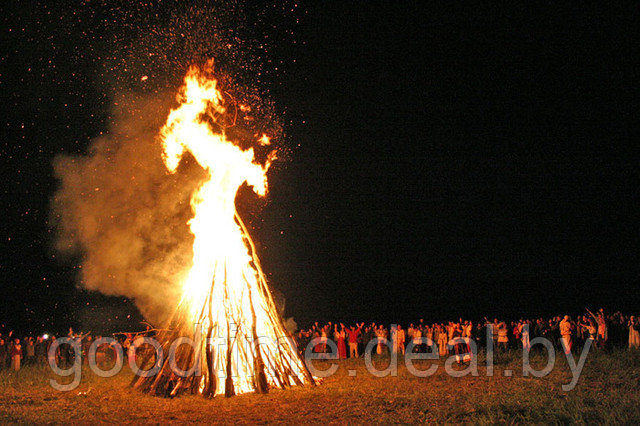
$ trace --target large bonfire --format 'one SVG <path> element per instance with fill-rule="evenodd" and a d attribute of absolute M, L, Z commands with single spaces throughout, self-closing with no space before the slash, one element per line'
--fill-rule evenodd
<path fill-rule="evenodd" d="M 194 236 L 192 265 L 182 285 L 182 297 L 168 327 L 157 336 L 162 348 L 162 357 L 154 355 L 146 360 L 147 365 L 156 363 L 153 369 L 134 380 L 133 385 L 149 393 L 170 396 L 184 392 L 197 393 L 210 397 L 221 394 L 228 396 L 249 392 L 267 392 L 270 387 L 286 388 L 293 385 L 313 384 L 313 378 L 298 354 L 294 343 L 284 326 L 266 282 L 253 242 L 235 206 L 236 192 L 245 183 L 263 197 L 267 190 L 267 174 L 273 155 L 262 164 L 256 160 L 253 148 L 243 149 L 226 137 L 222 122 L 226 113 L 225 103 L 209 68 L 203 69 L 192 67 L 186 76 L 178 98 L 180 105 L 171 111 L 160 135 L 163 146 L 164 162 L 169 172 L 175 173 L 183 155 L 188 151 L 209 176 L 191 196 L 191 204 L 194 215 L 188 224 Z M 265 135 L 256 142 L 264 145 L 270 143 Z"/>

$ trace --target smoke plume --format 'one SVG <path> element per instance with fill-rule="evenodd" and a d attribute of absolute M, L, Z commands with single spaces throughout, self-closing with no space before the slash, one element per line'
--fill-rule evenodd
<path fill-rule="evenodd" d="M 163 164 L 158 133 L 172 107 L 180 79 L 189 66 L 215 58 L 220 83 L 236 102 L 252 106 L 228 132 L 229 138 L 240 143 L 254 141 L 264 132 L 272 138 L 272 148 L 281 143 L 281 122 L 266 94 L 264 78 L 273 72 L 263 72 L 261 56 L 273 45 L 288 39 L 289 30 L 275 31 L 274 21 L 289 26 L 285 11 L 296 7 L 282 2 L 272 8 L 256 8 L 243 1 L 201 0 L 194 3 L 174 2 L 139 2 L 128 8 L 110 7 L 111 2 L 98 2 L 68 15 L 75 21 L 77 12 L 89 18 L 97 13 L 111 18 L 93 22 L 96 27 L 87 28 L 98 62 L 102 64 L 94 82 L 99 91 L 110 94 L 115 106 L 110 115 L 111 125 L 106 134 L 92 141 L 85 156 L 61 155 L 54 159 L 53 168 L 60 185 L 52 200 L 51 221 L 57 233 L 55 250 L 80 265 L 79 286 L 109 295 L 120 295 L 133 298 L 144 316 L 152 322 L 161 323 L 177 304 L 180 291 L 179 284 L 191 266 L 193 237 L 186 222 L 193 216 L 189 201 L 193 192 L 206 177 L 204 172 L 187 153 L 176 174 L 169 174 Z M 278 146 L 279 160 L 287 157 L 287 147 Z M 279 19 L 267 18 L 270 12 Z"/>
<path fill-rule="evenodd" d="M 191 265 L 193 237 L 188 228 L 187 221 L 193 215 L 189 201 L 192 192 L 206 176 L 193 160 L 184 162 L 179 173 L 168 174 L 161 158 L 161 146 L 157 138 L 157 133 L 168 113 L 172 96 L 150 96 L 126 99 L 122 96 L 114 115 L 114 123 L 108 134 L 93 141 L 86 156 L 59 156 L 54 161 L 54 171 L 61 184 L 52 201 L 52 212 L 58 234 L 56 249 L 61 253 L 81 258 L 80 282 L 83 287 L 110 295 L 121 295 L 133 298 L 144 316 L 153 322 L 161 322 L 177 304 L 179 293 L 178 284 Z"/>

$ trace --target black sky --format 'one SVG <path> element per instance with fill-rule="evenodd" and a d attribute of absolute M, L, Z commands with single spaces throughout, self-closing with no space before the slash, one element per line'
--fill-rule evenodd
<path fill-rule="evenodd" d="M 316 320 L 356 320 L 397 321 L 502 315 L 514 317 L 574 312 L 597 306 L 639 313 L 638 153 L 638 67 L 632 60 L 638 44 L 638 4 L 603 8 L 539 6 L 493 7 L 468 3 L 465 8 L 441 7 L 415 2 L 305 2 L 284 16 L 279 8 L 244 6 L 250 29 L 243 37 L 270 35 L 270 49 L 259 60 L 267 72 L 261 83 L 284 117 L 286 141 L 291 150 L 290 159 L 270 174 L 270 198 L 253 230 L 273 286 L 287 297 L 287 313 L 303 324 Z M 74 263 L 61 263 L 52 257 L 49 200 L 57 186 L 50 164 L 56 154 L 83 154 L 92 138 L 108 129 L 110 101 L 105 82 L 95 77 L 102 72 L 109 43 L 94 37 L 98 22 L 108 33 L 114 13 L 99 2 L 82 2 L 57 9 L 38 2 L 31 6 L 2 6 L 0 93 L 1 105 L 2 241 L 0 263 L 0 322 L 7 328 L 60 328 L 68 323 L 83 327 L 87 316 L 124 317 L 134 311 L 132 302 L 88 294 L 76 288 Z M 156 1 L 159 12 L 180 6 Z"/>

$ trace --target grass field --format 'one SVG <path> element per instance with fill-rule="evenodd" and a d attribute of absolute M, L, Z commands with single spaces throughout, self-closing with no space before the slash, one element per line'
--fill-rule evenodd
<path fill-rule="evenodd" d="M 478 422 L 537 423 L 606 422 L 640 424 L 640 352 L 619 351 L 612 353 L 590 353 L 581 377 L 574 390 L 565 393 L 560 386 L 570 381 L 572 374 L 563 355 L 559 355 L 555 369 L 544 378 L 523 377 L 521 360 L 517 352 L 497 357 L 493 377 L 486 377 L 486 370 L 480 362 L 478 377 L 453 378 L 445 373 L 443 361 L 435 361 L 441 366 L 432 377 L 421 378 L 412 376 L 400 362 L 397 377 L 376 378 L 368 373 L 362 359 L 340 361 L 338 371 L 320 386 L 296 388 L 286 391 L 274 390 L 265 395 L 247 394 L 231 398 L 217 397 L 209 401 L 197 395 L 168 399 L 144 395 L 128 387 L 132 374 L 127 368 L 113 378 L 99 378 L 86 369 L 79 387 L 69 392 L 60 392 L 51 388 L 48 380 L 54 376 L 48 367 L 27 367 L 17 373 L 0 371 L 0 422 L 41 423 L 85 423 L 89 422 L 134 423 L 194 422 L 201 423 L 343 423 L 409 423 L 433 421 L 443 423 Z M 532 366 L 543 366 L 544 358 L 532 358 Z M 381 358 L 375 362 L 382 369 L 389 358 Z M 425 369 L 432 361 L 417 362 L 418 368 Z M 514 371 L 513 377 L 504 377 L 506 368 Z M 318 367 L 326 366 L 327 361 L 318 361 Z M 348 370 L 356 370 L 355 378 L 349 375 Z"/>

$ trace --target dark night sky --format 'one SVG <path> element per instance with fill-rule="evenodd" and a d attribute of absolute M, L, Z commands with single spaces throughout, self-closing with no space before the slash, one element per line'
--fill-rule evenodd
<path fill-rule="evenodd" d="M 384 321 L 503 315 L 516 317 L 581 311 L 585 306 L 639 312 L 638 154 L 638 66 L 631 60 L 638 46 L 638 4 L 604 10 L 576 7 L 489 8 L 475 4 L 462 9 L 396 1 L 330 2 L 307 1 L 285 16 L 274 7 L 246 7 L 247 37 L 270 35 L 269 51 L 255 60 L 267 71 L 261 83 L 284 117 L 286 141 L 291 150 L 288 161 L 270 173 L 270 201 L 261 212 L 263 223 L 253 226 L 272 285 L 287 297 L 287 313 L 303 324 L 315 320 Z M 50 199 L 57 186 L 50 164 L 56 154 L 83 154 L 92 138 L 109 129 L 109 84 L 98 80 L 111 47 L 109 34 L 122 34 L 117 19 L 128 15 L 126 2 L 118 2 L 117 14 L 102 2 L 86 1 L 53 8 L 34 1 L 33 6 L 2 6 L 0 89 L 1 101 L 0 155 L 2 179 L 1 287 L 0 322 L 7 328 L 61 328 L 68 323 L 83 327 L 88 317 L 123 318 L 134 310 L 132 302 L 90 294 L 76 288 L 76 265 L 54 260 L 51 249 L 53 234 L 48 221 Z M 130 7 L 135 13 L 162 13 L 182 6 L 154 1 L 151 8 Z M 135 24 L 123 38 L 136 39 Z"/>

